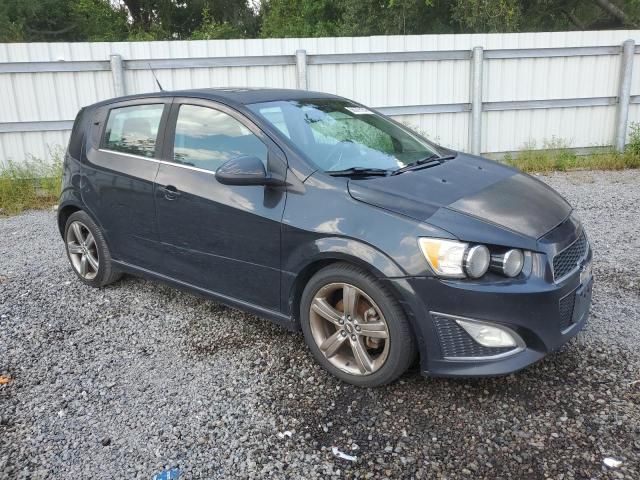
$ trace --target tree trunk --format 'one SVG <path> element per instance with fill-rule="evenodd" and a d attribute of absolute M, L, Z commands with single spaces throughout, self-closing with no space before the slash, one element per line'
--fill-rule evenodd
<path fill-rule="evenodd" d="M 598 5 L 608 13 L 620 21 L 622 25 L 629 25 L 636 26 L 635 24 L 629 21 L 628 17 L 624 11 L 619 7 L 610 1 L 608 0 L 594 0 Z"/>
<path fill-rule="evenodd" d="M 133 25 L 145 31 L 148 31 L 149 25 L 149 20 L 148 15 L 145 14 L 143 6 L 139 0 L 122 0 L 124 4 L 128 9 L 132 19 Z"/>
<path fill-rule="evenodd" d="M 566 16 L 571 23 L 580 30 L 586 30 L 586 28 L 585 24 L 578 19 L 574 12 L 565 9 L 561 9 L 562 13 Z"/>

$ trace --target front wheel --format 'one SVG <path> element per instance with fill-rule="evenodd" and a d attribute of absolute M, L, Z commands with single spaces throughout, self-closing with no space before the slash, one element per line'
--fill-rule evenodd
<path fill-rule="evenodd" d="M 305 339 L 316 360 L 327 370 L 338 378 L 358 386 L 370 387 L 382 385 L 393 381 L 406 371 L 414 359 L 416 350 L 414 338 L 403 310 L 390 292 L 379 280 L 357 267 L 347 264 L 336 264 L 323 269 L 311 278 L 303 293 L 301 301 L 301 324 Z"/>
<path fill-rule="evenodd" d="M 83 282 L 94 287 L 102 287 L 119 279 L 121 274 L 113 268 L 110 253 L 103 235 L 100 229 L 86 212 L 78 211 L 70 215 L 66 223 L 64 236 L 67 255 L 74 271 Z"/>

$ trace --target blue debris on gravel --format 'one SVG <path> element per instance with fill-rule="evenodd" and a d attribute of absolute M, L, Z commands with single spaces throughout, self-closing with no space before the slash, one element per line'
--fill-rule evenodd
<path fill-rule="evenodd" d="M 179 479 L 181 472 L 179 468 L 173 468 L 168 470 L 164 470 L 161 472 L 157 473 L 153 476 L 152 480 L 175 480 Z"/>

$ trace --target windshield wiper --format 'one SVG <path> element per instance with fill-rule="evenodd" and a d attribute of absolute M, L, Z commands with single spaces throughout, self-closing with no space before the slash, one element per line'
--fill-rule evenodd
<path fill-rule="evenodd" d="M 408 171 L 420 169 L 438 165 L 442 164 L 444 161 L 453 159 L 458 155 L 456 154 L 452 155 L 440 156 L 436 154 L 433 154 L 429 156 L 410 163 L 392 172 L 391 175 L 395 175 L 403 173 Z"/>
<path fill-rule="evenodd" d="M 326 171 L 329 175 L 338 177 L 343 176 L 385 176 L 389 175 L 389 170 L 380 168 L 356 167 L 351 167 L 351 168 L 340 170 Z"/>

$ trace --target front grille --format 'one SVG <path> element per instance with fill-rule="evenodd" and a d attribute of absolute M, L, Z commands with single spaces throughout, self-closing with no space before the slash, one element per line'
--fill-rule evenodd
<path fill-rule="evenodd" d="M 485 357 L 497 355 L 513 350 L 514 347 L 486 347 L 479 344 L 460 326 L 452 319 L 441 317 L 436 315 L 432 315 L 437 331 L 443 356 L 452 358 L 459 357 Z"/>
<path fill-rule="evenodd" d="M 562 298 L 559 302 L 559 311 L 560 319 L 559 323 L 561 332 L 570 327 L 572 320 L 574 308 L 575 300 L 575 291 L 574 291 Z"/>
<path fill-rule="evenodd" d="M 586 256 L 588 244 L 584 231 L 583 231 L 578 239 L 572 244 L 553 258 L 553 266 L 554 280 L 558 280 L 568 274 L 578 266 L 578 262 Z"/>

